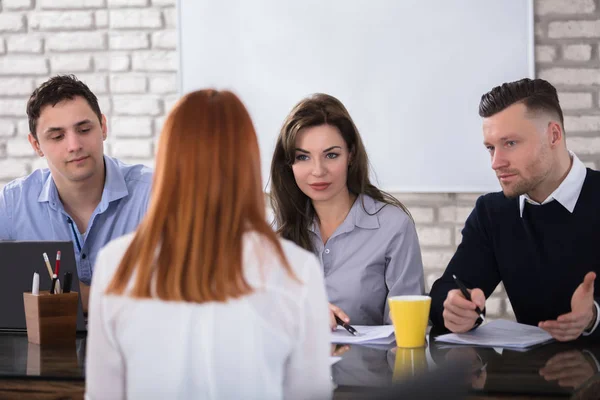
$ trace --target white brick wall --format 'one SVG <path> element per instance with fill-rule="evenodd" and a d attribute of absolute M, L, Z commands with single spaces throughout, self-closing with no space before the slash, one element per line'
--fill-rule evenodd
<path fill-rule="evenodd" d="M 555 14 L 559 15 L 580 14 L 592 13 L 596 10 L 594 0 L 544 0 L 540 1 L 538 0 L 535 4 L 537 14 L 542 15 Z"/>
<path fill-rule="evenodd" d="M 67 33 L 48 34 L 46 41 L 47 50 L 53 52 L 66 52 L 102 50 L 106 48 L 106 41 L 105 34 L 101 32 L 72 32 Z"/>
<path fill-rule="evenodd" d="M 14 14 L 4 13 L 0 15 L 0 32 L 16 32 L 23 31 L 25 27 L 25 20 L 24 16 L 17 13 Z"/>
<path fill-rule="evenodd" d="M 89 11 L 78 11 L 66 12 L 51 11 L 49 12 L 41 12 L 32 14 L 29 19 L 29 25 L 30 29 L 35 30 L 47 31 L 58 30 L 62 31 L 67 30 L 75 30 L 91 28 L 93 24 L 93 13 Z"/>
<path fill-rule="evenodd" d="M 559 95 L 560 100 L 563 111 L 569 110 L 584 109 L 591 109 L 593 104 L 593 97 L 592 93 L 578 92 L 560 92 Z"/>
<path fill-rule="evenodd" d="M 138 71 L 151 71 L 155 72 L 166 71 L 177 71 L 178 65 L 177 53 L 174 51 L 154 51 L 138 51 L 133 54 L 133 70 Z"/>
<path fill-rule="evenodd" d="M 105 8 L 105 0 L 37 0 L 38 7 L 42 9 L 56 9 L 65 10 L 69 11 L 73 9 L 101 8 Z"/>
<path fill-rule="evenodd" d="M 6 39 L 6 48 L 9 53 L 41 53 L 43 50 L 43 43 L 42 39 L 33 35 L 20 35 L 16 36 L 11 36 Z"/>
<path fill-rule="evenodd" d="M 46 59 L 43 57 L 37 57 L 19 56 L 7 55 L 0 58 L 0 75 L 46 75 L 48 72 L 48 67 Z"/>
<path fill-rule="evenodd" d="M 568 21 L 556 21 L 549 24 L 548 38 L 554 38 L 558 39 L 563 38 L 596 38 L 600 37 L 600 20 L 589 21 L 587 20 L 572 20 Z"/>
<path fill-rule="evenodd" d="M 567 45 L 563 46 L 563 55 L 565 60 L 576 61 L 587 61 L 591 59 L 592 50 L 592 46 L 589 44 L 577 44 L 575 45 Z"/>
<path fill-rule="evenodd" d="M 170 105 L 177 92 L 177 63 L 175 17 L 175 0 L 2 0 L 0 10 L 0 187 L 8 181 L 45 165 L 45 161 L 35 156 L 26 138 L 28 127 L 25 111 L 26 101 L 34 88 L 55 74 L 74 73 L 90 87 L 98 97 L 101 108 L 109 120 L 109 137 L 105 145 L 106 152 L 129 161 L 142 161 L 152 166 L 155 141 L 164 120 L 166 105 Z"/>
<path fill-rule="evenodd" d="M 105 146 L 107 153 L 129 161 L 153 164 L 154 146 L 163 124 L 166 113 L 177 99 L 177 67 L 176 0 L 3 0 L 0 15 L 0 185 L 45 165 L 45 161 L 35 156 L 26 138 L 28 127 L 25 112 L 26 101 L 34 87 L 55 73 L 76 73 L 98 95 L 101 108 L 109 120 L 109 136 Z M 536 71 L 538 76 L 549 80 L 557 86 L 565 114 L 568 145 L 586 164 L 598 167 L 600 163 L 600 3 L 596 0 L 535 0 Z M 461 229 L 479 194 L 422 193 L 395 193 L 397 197 L 408 206 L 415 220 L 420 239 L 428 289 L 433 282 L 443 271 L 461 239 Z M 495 318 L 512 316 L 512 310 L 500 286 L 487 304 L 489 316 Z"/>
<path fill-rule="evenodd" d="M 24 10 L 31 9 L 33 6 L 33 0 L 4 0 L 3 5 L 3 7 L 7 10 Z"/>
<path fill-rule="evenodd" d="M 114 10 L 109 11 L 109 27 L 115 29 L 136 29 L 145 28 L 154 29 L 161 28 L 163 24 L 161 11 L 156 9 L 122 9 Z"/>
<path fill-rule="evenodd" d="M 109 39 L 109 45 L 110 49 L 119 50 L 129 50 L 146 49 L 149 47 L 149 43 L 148 34 L 145 32 L 111 32 Z"/>

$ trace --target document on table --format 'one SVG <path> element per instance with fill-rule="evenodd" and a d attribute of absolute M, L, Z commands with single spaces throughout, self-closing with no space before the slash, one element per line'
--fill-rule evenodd
<path fill-rule="evenodd" d="M 393 325 L 372 326 L 352 325 L 358 333 L 356 336 L 352 335 L 342 327 L 338 326 L 336 330 L 331 333 L 331 342 L 338 344 L 370 344 L 385 345 L 393 343 L 395 340 L 394 330 Z"/>
<path fill-rule="evenodd" d="M 553 340 L 552 336 L 547 332 L 538 327 L 522 324 L 516 322 L 505 320 L 496 320 L 482 326 L 472 331 L 457 334 L 453 333 L 438 336 L 434 339 L 438 342 L 488 347 L 522 350 L 534 346 L 548 342 Z"/>

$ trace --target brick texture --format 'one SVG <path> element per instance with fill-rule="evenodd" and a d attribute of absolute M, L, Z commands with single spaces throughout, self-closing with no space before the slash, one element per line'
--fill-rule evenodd
<path fill-rule="evenodd" d="M 118 156 L 124 160 L 153 164 L 154 145 L 165 118 L 165 105 L 171 105 L 177 95 L 177 48 L 175 0 L 1 0 L 0 13 L 0 188 L 9 181 L 46 165 L 44 159 L 37 158 L 27 142 L 28 126 L 25 111 L 27 99 L 36 86 L 56 74 L 74 73 L 98 96 L 101 109 L 109 121 L 109 136 L 105 144 L 107 154 Z"/>

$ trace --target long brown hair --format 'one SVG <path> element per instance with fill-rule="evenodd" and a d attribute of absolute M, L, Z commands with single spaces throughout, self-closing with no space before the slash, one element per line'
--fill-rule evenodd
<path fill-rule="evenodd" d="M 256 232 L 276 251 L 288 273 L 293 274 L 277 238 L 266 220 L 260 172 L 260 158 L 257 137 L 250 117 L 242 102 L 232 93 L 227 91 L 201 90 L 186 95 L 175 105 L 166 120 L 160 137 L 150 205 L 106 292 L 123 294 L 135 271 L 135 277 L 130 296 L 143 298 L 152 297 L 154 287 L 157 298 L 168 300 L 196 302 L 224 301 L 251 293 L 253 289 L 244 278 L 242 260 L 243 235 L 247 232 Z"/>
<path fill-rule="evenodd" d="M 271 195 L 270 200 L 277 227 L 277 233 L 307 250 L 314 251 L 308 230 L 315 217 L 315 211 L 309 198 L 300 189 L 296 183 L 292 168 L 295 157 L 295 143 L 298 132 L 305 128 L 327 124 L 336 127 L 340 132 L 351 155 L 351 161 L 347 176 L 347 185 L 350 193 L 356 195 L 365 194 L 380 202 L 398 207 L 410 215 L 407 208 L 393 196 L 379 189 L 372 184 L 369 177 L 369 160 L 358 130 L 344 105 L 336 98 L 328 94 L 317 93 L 302 100 L 295 106 L 285 120 L 276 143 L 271 166 Z"/>

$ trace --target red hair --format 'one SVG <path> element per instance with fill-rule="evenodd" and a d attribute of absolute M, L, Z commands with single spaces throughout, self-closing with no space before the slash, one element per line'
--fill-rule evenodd
<path fill-rule="evenodd" d="M 147 214 L 138 228 L 106 292 L 123 294 L 135 271 L 135 278 L 130 296 L 142 298 L 152 297 L 152 284 L 159 299 L 192 302 L 223 301 L 251 293 L 252 289 L 244 277 L 242 261 L 243 235 L 247 232 L 256 232 L 272 245 L 290 276 L 294 275 L 283 253 L 280 243 L 266 220 L 264 199 L 261 180 L 259 148 L 255 131 L 249 114 L 237 96 L 228 91 L 200 90 L 186 95 L 175 105 L 165 122 L 159 141 L 151 200 Z"/>

